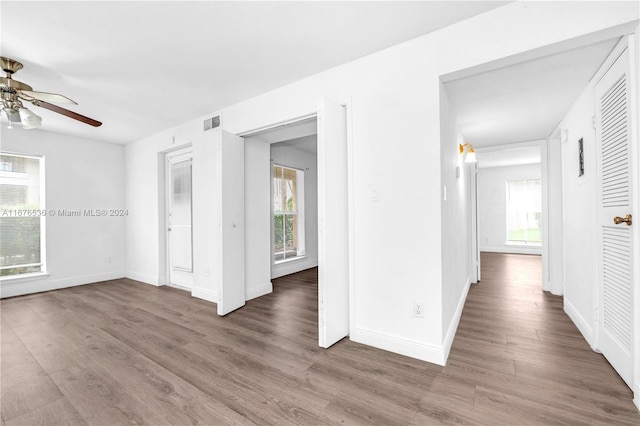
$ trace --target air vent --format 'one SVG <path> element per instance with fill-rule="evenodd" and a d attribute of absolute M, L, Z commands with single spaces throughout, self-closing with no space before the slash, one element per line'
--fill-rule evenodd
<path fill-rule="evenodd" d="M 220 125 L 220 116 L 216 116 L 211 118 L 204 120 L 204 131 L 219 127 Z"/>

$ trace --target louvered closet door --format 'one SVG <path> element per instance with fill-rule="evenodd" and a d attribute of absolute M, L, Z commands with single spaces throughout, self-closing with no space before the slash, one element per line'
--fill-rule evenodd
<path fill-rule="evenodd" d="M 596 86 L 597 136 L 599 202 L 600 217 L 599 276 L 598 288 L 599 296 L 598 347 L 611 364 L 630 387 L 632 386 L 633 370 L 633 278 L 632 227 L 624 223 L 614 224 L 614 216 L 624 217 L 632 211 L 631 146 L 631 113 L 629 109 L 630 92 L 627 79 L 628 73 L 628 52 L 626 49 Z"/>

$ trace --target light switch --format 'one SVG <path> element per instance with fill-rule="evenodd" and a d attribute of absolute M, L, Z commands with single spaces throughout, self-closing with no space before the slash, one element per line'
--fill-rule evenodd
<path fill-rule="evenodd" d="M 371 202 L 375 202 L 379 201 L 380 197 L 379 191 L 379 187 L 377 186 L 373 186 L 369 187 L 369 199 Z"/>

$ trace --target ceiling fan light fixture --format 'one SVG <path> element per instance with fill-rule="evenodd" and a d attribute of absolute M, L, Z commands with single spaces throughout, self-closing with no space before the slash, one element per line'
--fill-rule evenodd
<path fill-rule="evenodd" d="M 26 108 L 20 108 L 19 113 L 21 120 L 22 125 L 24 129 L 31 129 L 35 128 L 40 127 L 42 122 L 42 118 Z"/>

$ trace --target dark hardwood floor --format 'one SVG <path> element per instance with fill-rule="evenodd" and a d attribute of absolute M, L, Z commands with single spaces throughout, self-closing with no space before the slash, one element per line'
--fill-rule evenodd
<path fill-rule="evenodd" d="M 189 296 L 186 292 L 166 287 L 158 288 L 124 279 L 4 300 L 1 304 L 2 426 L 50 424 L 130 425 L 343 424 L 395 425 L 468 424 L 492 425 L 581 424 L 640 424 L 640 415 L 632 403 L 632 394 L 601 355 L 592 352 L 562 309 L 562 298 L 540 292 L 540 257 L 483 253 L 483 281 L 472 286 L 446 368 L 343 340 L 327 351 L 317 347 L 317 270 L 311 270 L 274 280 L 274 293 L 248 302 L 245 307 L 222 318 L 216 315 L 215 305 Z"/>

